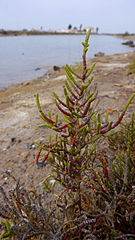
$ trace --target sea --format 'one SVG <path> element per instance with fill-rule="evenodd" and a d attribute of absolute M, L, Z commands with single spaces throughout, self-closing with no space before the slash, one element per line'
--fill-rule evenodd
<path fill-rule="evenodd" d="M 43 74 L 47 73 L 48 69 L 53 69 L 53 65 L 59 66 L 63 66 L 67 64 L 71 65 L 74 64 L 82 59 L 82 41 L 84 41 L 85 37 L 84 35 L 46 35 L 42 36 L 18 36 L 4 37 L 0 37 L 0 89 L 10 86 L 17 83 L 28 81 L 43 75 Z M 87 59 L 93 58 L 97 52 L 104 52 L 105 55 L 109 55 L 117 53 L 123 53 L 128 52 L 133 50 L 126 45 L 122 45 L 123 40 L 112 36 L 102 35 L 92 35 L 90 38 L 89 45 L 90 43 L 89 50 L 87 55 Z"/>

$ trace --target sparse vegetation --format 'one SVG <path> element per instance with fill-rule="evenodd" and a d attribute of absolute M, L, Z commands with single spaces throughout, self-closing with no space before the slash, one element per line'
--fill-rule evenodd
<path fill-rule="evenodd" d="M 127 75 L 134 74 L 135 74 L 135 61 L 134 59 L 130 65 L 129 64 L 129 68 L 127 74 Z"/>

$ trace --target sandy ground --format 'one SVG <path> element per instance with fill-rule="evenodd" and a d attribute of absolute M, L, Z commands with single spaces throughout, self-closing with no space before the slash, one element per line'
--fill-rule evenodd
<path fill-rule="evenodd" d="M 39 93 L 41 104 L 46 114 L 50 110 L 53 116 L 57 110 L 53 102 L 53 98 L 51 92 L 55 91 L 59 96 L 63 98 L 63 89 L 65 78 L 64 68 L 62 68 L 57 72 L 53 71 L 44 76 L 31 81 L 15 85 L 6 89 L 0 91 L 0 177 L 0 183 L 4 182 L 5 186 L 10 186 L 12 182 L 8 182 L 7 178 L 2 178 L 4 169 L 10 171 L 16 178 L 20 178 L 22 183 L 29 187 L 38 187 L 44 178 L 50 171 L 50 167 L 47 165 L 46 167 L 38 169 L 34 161 L 38 150 L 38 148 L 34 141 L 43 142 L 47 142 L 50 130 L 38 128 L 38 124 L 43 123 L 39 116 L 38 110 L 36 104 L 35 96 L 37 92 Z M 89 61 L 88 65 L 90 66 L 91 62 L 96 61 L 97 63 L 93 72 L 94 78 L 94 84 L 97 84 L 99 105 L 98 108 L 104 117 L 106 111 L 108 111 L 111 118 L 115 118 L 117 110 L 122 109 L 130 96 L 135 92 L 135 76 L 133 75 L 126 76 L 129 65 L 135 57 L 135 52 L 130 53 L 120 54 L 109 56 L 98 57 Z M 127 120 L 130 116 L 131 112 L 135 110 L 135 98 L 129 106 L 126 116 Z M 75 70 L 78 66 L 74 66 Z"/>

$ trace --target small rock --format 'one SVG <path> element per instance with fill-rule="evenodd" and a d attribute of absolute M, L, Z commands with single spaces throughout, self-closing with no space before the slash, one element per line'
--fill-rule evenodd
<path fill-rule="evenodd" d="M 48 164 L 49 163 L 43 162 L 45 163 L 41 162 L 38 162 L 37 165 L 38 169 L 42 168 Z"/>
<path fill-rule="evenodd" d="M 130 41 L 122 42 L 122 45 L 128 45 L 133 44 L 133 41 L 129 40 Z"/>
<path fill-rule="evenodd" d="M 26 82 L 21 84 L 24 86 L 30 85 L 30 82 Z"/>
<path fill-rule="evenodd" d="M 133 41 L 125 41 L 127 42 L 123 42 L 122 45 L 127 45 L 131 47 L 135 47 L 135 45 Z"/>
<path fill-rule="evenodd" d="M 116 84 L 118 83 L 114 84 L 114 86 L 119 87 L 123 87 L 123 85 L 121 84 Z"/>
<path fill-rule="evenodd" d="M 0 174 L 3 174 L 3 172 L 0 168 Z"/>
<path fill-rule="evenodd" d="M 21 143 L 23 141 L 20 139 L 19 138 L 18 143 Z"/>
<path fill-rule="evenodd" d="M 42 68 L 38 67 L 34 70 L 37 71 L 42 70 L 40 69 Z"/>
<path fill-rule="evenodd" d="M 26 170 L 24 168 L 20 168 L 20 171 L 23 172 Z"/>
<path fill-rule="evenodd" d="M 9 144 L 7 147 L 6 145 L 3 149 L 3 151 L 5 151 L 9 149 L 10 148 Z"/>
<path fill-rule="evenodd" d="M 35 149 L 36 147 L 37 146 L 33 144 L 32 147 L 32 149 Z"/>
<path fill-rule="evenodd" d="M 29 154 L 29 151 L 22 151 L 20 154 L 23 158 L 27 158 Z"/>
<path fill-rule="evenodd" d="M 96 57 L 101 57 L 105 55 L 103 52 L 99 52 L 94 55 Z"/>
<path fill-rule="evenodd" d="M 12 138 L 11 139 L 11 143 L 15 143 L 16 142 L 16 138 L 14 137 Z"/>
<path fill-rule="evenodd" d="M 25 145 L 24 144 L 23 149 L 29 149 L 29 146 L 27 145 Z"/>
<path fill-rule="evenodd" d="M 105 76 L 111 75 L 110 74 L 110 72 L 106 73 L 102 74 Z"/>
<path fill-rule="evenodd" d="M 53 67 L 54 72 L 55 71 L 60 71 L 60 67 L 55 65 Z"/>
<path fill-rule="evenodd" d="M 29 149 L 32 149 L 34 145 L 33 141 L 32 143 L 29 143 L 28 146 Z"/>

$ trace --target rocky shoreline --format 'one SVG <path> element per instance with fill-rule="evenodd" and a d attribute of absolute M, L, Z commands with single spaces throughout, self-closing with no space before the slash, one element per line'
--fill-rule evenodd
<path fill-rule="evenodd" d="M 39 186 L 44 178 L 50 171 L 49 167 L 37 169 L 37 167 L 34 162 L 38 149 L 34 141 L 47 142 L 48 138 L 49 129 L 46 128 L 42 129 L 37 127 L 42 121 L 39 116 L 38 110 L 36 104 L 35 96 L 37 92 L 39 93 L 41 104 L 46 114 L 50 110 L 53 116 L 56 112 L 56 110 L 51 92 L 55 91 L 59 96 L 63 97 L 63 89 L 65 78 L 64 68 L 63 67 L 56 71 L 50 71 L 48 74 L 28 82 L 21 83 L 2 90 L 0 92 L 0 176 L 2 176 L 3 171 L 7 170 L 13 173 L 16 178 L 21 178 L 21 182 L 29 187 L 35 186 L 35 188 Z M 97 99 L 99 103 L 98 108 L 103 115 L 108 111 L 110 117 L 114 119 L 117 114 L 117 110 L 122 109 L 126 103 L 131 94 L 135 92 L 135 75 L 126 75 L 129 65 L 135 58 L 135 52 L 129 52 L 131 53 L 120 54 L 116 54 L 109 56 L 96 57 L 88 62 L 88 65 L 95 61 L 97 62 L 96 66 L 93 72 L 94 78 L 94 85 L 97 85 L 98 93 Z M 126 114 L 125 119 L 129 119 L 131 113 L 135 108 L 135 98 L 131 103 Z M 7 178 L 4 179 L 4 185 L 11 184 L 7 182 Z M 77 65 L 73 66 L 76 70 Z M 1 178 L 0 182 L 3 181 Z"/>

